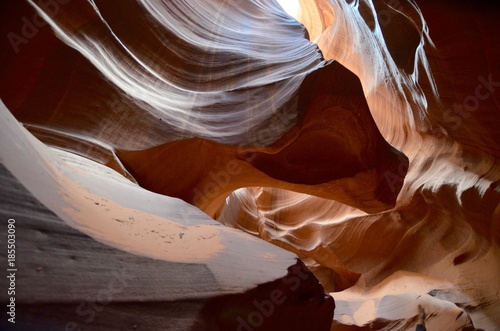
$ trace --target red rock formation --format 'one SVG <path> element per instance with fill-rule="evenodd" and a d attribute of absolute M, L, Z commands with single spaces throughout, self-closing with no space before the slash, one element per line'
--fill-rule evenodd
<path fill-rule="evenodd" d="M 263 147 L 243 146 L 228 146 L 197 138 L 172 142 L 143 151 L 125 151 L 116 153 L 124 166 L 142 186 L 156 192 L 181 198 L 211 215 L 215 215 L 224 205 L 226 197 L 238 188 L 252 186 L 275 187 L 340 201 L 368 212 L 382 211 L 392 206 L 402 185 L 406 169 L 406 157 L 386 143 L 378 131 L 371 117 L 359 83 L 355 76 L 337 63 L 333 63 L 304 79 L 297 99 L 299 111 L 303 118 L 298 124 L 272 145 Z M 396 174 L 388 180 L 387 173 Z M 404 170 L 398 172 L 399 167 Z"/>
<path fill-rule="evenodd" d="M 427 3 L 404 0 L 342 1 L 300 0 L 300 24 L 284 13 L 274 0 L 223 3 L 213 0 L 119 2 L 97 0 L 86 2 L 55 0 L 2 4 L 4 41 L 0 95 L 6 106 L 1 109 L 2 202 L 7 201 L 2 217 L 19 219 L 20 228 L 37 242 L 22 249 L 33 257 L 23 268 L 45 263 L 42 273 L 58 282 L 42 281 L 38 292 L 25 282 L 19 296 L 29 328 L 36 322 L 63 325 L 79 304 L 99 286 L 85 279 L 111 267 L 131 270 L 131 288 L 145 290 L 118 293 L 90 323 L 77 312 L 71 322 L 97 329 L 110 328 L 114 314 L 123 314 L 128 322 L 153 330 L 171 321 L 170 329 L 217 329 L 316 330 L 330 328 L 333 304 L 313 275 L 293 259 L 297 254 L 337 302 L 331 330 L 414 330 L 418 303 L 426 308 L 428 329 L 453 330 L 475 327 L 498 331 L 500 270 L 498 245 L 500 237 L 499 142 L 500 36 L 496 28 L 497 8 L 489 3 Z M 157 317 L 149 325 L 145 316 L 155 314 L 157 301 L 166 301 L 167 322 Z M 43 228 L 61 238 L 65 247 L 36 234 Z M 138 269 L 150 265 L 147 286 L 139 283 Z M 38 207 L 21 214 L 15 206 L 22 199 Z M 88 262 L 75 277 L 71 270 L 74 259 Z M 74 257 L 63 260 L 59 273 L 54 271 L 57 253 Z M 132 315 L 139 301 L 147 300 L 140 317 Z M 29 272 L 24 279 L 37 283 L 41 272 Z M 94 263 L 78 252 L 96 250 Z M 51 319 L 37 313 L 41 308 L 57 312 Z M 208 286 L 191 288 L 185 277 Z M 162 279 L 160 270 L 166 267 L 174 270 Z M 169 282 L 168 290 L 160 290 L 159 282 Z M 40 247 L 47 247 L 49 253 L 37 256 Z M 177 318 L 182 310 L 189 312 L 189 318 Z M 233 228 L 243 230 L 266 241 L 258 240 Z M 64 287 L 74 280 L 80 289 Z"/>

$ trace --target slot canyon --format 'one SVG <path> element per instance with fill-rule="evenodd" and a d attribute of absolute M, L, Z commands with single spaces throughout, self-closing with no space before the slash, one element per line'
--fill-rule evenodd
<path fill-rule="evenodd" d="M 1 2 L 0 121 L 0 254 L 5 276 L 0 277 L 1 330 L 172 330 L 297 331 L 414 330 L 419 322 L 419 306 L 425 310 L 425 325 L 429 331 L 500 331 L 500 7 L 495 1 L 351 0 L 18 0 Z"/>

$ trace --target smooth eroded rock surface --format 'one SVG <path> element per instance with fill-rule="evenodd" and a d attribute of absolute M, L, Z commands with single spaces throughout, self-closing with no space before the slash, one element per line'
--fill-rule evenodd
<path fill-rule="evenodd" d="M 32 0 L 1 3 L 2 60 L 0 65 L 1 231 L 5 236 L 8 219 L 15 219 L 18 239 L 17 307 L 19 327 L 31 330 L 62 328 L 102 329 L 243 330 L 415 330 L 420 304 L 425 310 L 428 330 L 499 330 L 500 317 L 500 166 L 500 36 L 497 5 L 489 1 L 474 2 L 387 0 L 301 0 L 297 19 L 288 15 L 275 0 L 243 1 L 187 0 L 103 1 Z M 1 302 L 7 302 L 5 277 L 1 283 Z M 13 327 L 3 318 L 2 327 Z"/>

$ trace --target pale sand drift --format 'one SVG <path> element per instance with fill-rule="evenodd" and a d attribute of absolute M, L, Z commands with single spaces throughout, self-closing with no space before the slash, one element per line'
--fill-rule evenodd
<path fill-rule="evenodd" d="M 426 309 L 428 330 L 460 330 L 473 327 L 500 331 L 500 168 L 499 161 L 500 75 L 492 9 L 433 5 L 410 1 L 372 1 L 300 0 L 299 25 L 272 0 L 251 2 L 187 1 L 140 1 L 120 7 L 98 0 L 61 6 L 56 16 L 30 2 L 64 44 L 76 50 L 70 57 L 78 60 L 60 65 L 74 70 L 66 88 L 50 102 L 28 90 L 18 93 L 32 102 L 17 103 L 2 95 L 9 109 L 2 104 L 1 161 L 29 191 L 68 224 L 101 242 L 128 252 L 165 261 L 205 263 L 216 276 L 221 293 L 238 293 L 284 276 L 298 254 L 337 302 L 331 330 L 415 330 L 419 303 Z M 381 156 L 373 162 L 391 164 L 379 171 L 396 203 L 377 204 L 352 198 L 364 181 L 368 197 L 378 179 L 372 169 L 343 182 L 329 182 L 343 200 L 319 194 L 318 184 L 296 183 L 289 176 L 283 179 L 279 169 L 269 175 L 264 168 L 238 158 L 242 149 L 254 153 L 269 146 L 268 159 L 274 162 L 283 150 L 304 135 L 301 122 L 311 110 L 301 105 L 309 76 L 331 69 L 333 60 L 358 76 L 362 89 L 351 92 L 364 99 L 382 138 L 399 151 L 388 158 Z M 238 189 L 218 186 L 212 207 L 201 210 L 175 197 L 153 193 L 135 163 L 151 164 L 152 180 L 161 183 L 163 166 L 175 168 L 168 153 L 171 144 L 195 137 L 208 140 L 200 145 L 225 155 L 205 155 L 196 160 L 203 169 L 207 160 L 222 164 L 217 171 L 237 159 L 235 174 L 247 176 Z M 316 156 L 303 166 L 303 172 L 324 161 L 320 142 L 307 141 L 300 154 Z M 343 142 L 363 161 L 362 140 L 353 128 Z M 489 40 L 468 49 L 471 40 L 460 41 L 462 37 Z M 187 150 L 175 157 L 195 160 L 194 150 Z M 336 123 L 324 125 L 325 137 L 331 137 Z M 150 149 L 164 146 L 167 153 L 150 153 Z M 10 115 L 9 110 L 27 129 L 44 143 L 37 140 Z M 202 187 L 221 178 L 207 176 Z M 440 17 L 448 15 L 452 17 L 440 28 Z M 181 173 L 197 173 L 198 169 L 185 167 Z M 239 231 L 243 230 L 276 245 L 272 245 Z M 238 181 L 229 169 L 228 182 Z M 469 12 L 483 19 L 468 20 Z M 349 163 L 346 153 L 337 157 Z M 61 68 L 57 77 L 68 77 Z M 455 31 L 455 39 L 444 36 Z"/>

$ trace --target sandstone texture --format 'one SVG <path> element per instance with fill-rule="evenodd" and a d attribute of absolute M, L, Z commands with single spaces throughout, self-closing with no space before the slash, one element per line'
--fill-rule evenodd
<path fill-rule="evenodd" d="M 0 329 L 28 330 L 415 330 L 419 305 L 425 309 L 427 330 L 500 330 L 500 51 L 499 8 L 494 2 L 386 0 L 300 0 L 296 17 L 289 16 L 276 0 L 236 1 L 196 0 L 25 0 L 1 3 L 0 120 L 0 233 L 7 239 L 8 224 L 16 222 L 16 325 L 3 317 Z M 0 281 L 2 307 L 10 302 L 9 279 Z M 2 268 L 10 263 L 6 242 L 0 249 Z"/>

